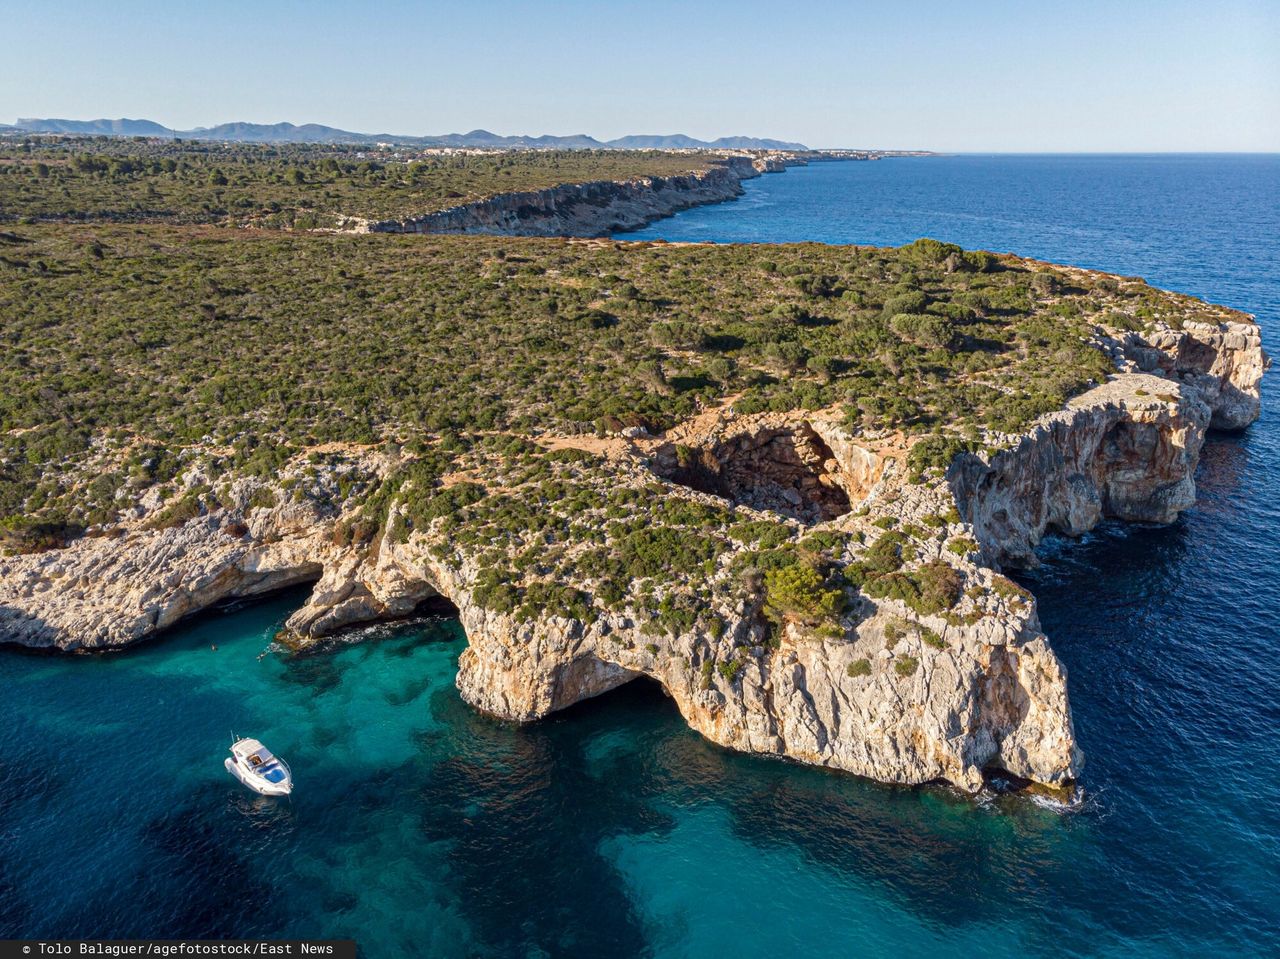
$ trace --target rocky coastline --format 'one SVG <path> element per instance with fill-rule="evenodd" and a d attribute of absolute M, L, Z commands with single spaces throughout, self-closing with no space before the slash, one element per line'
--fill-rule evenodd
<path fill-rule="evenodd" d="M 785 519 L 797 538 L 826 533 L 830 561 L 852 568 L 866 559 L 886 530 L 913 530 L 912 562 L 950 570 L 963 589 L 948 613 L 921 613 L 898 597 L 857 595 L 833 636 L 791 621 L 770 626 L 760 593 L 742 585 L 731 554 L 719 558 L 703 598 L 720 630 L 694 623 L 659 631 L 638 599 L 604 615 L 584 619 L 557 608 L 505 611 L 481 600 L 487 585 L 482 550 L 457 543 L 440 523 L 407 531 L 398 504 L 373 542 L 341 535 L 357 519 L 358 503 L 329 510 L 284 494 L 303 464 L 287 464 L 272 483 L 246 477 L 232 484 L 223 504 L 179 525 L 158 529 L 142 515 L 108 536 L 86 537 L 48 552 L 0 557 L 0 636 L 8 643 L 67 652 L 115 649 L 152 638 L 186 617 L 220 603 L 312 581 L 310 600 L 287 621 L 288 642 L 304 646 L 355 624 L 407 615 L 426 599 L 442 596 L 455 606 L 468 639 L 456 681 L 465 701 L 509 721 L 529 722 L 645 675 L 661 684 L 692 728 L 725 747 L 806 762 L 898 784 L 943 781 L 974 792 L 993 769 L 1053 788 L 1070 787 L 1083 764 L 1072 726 L 1065 670 L 1039 626 L 1034 598 L 1001 575 L 1000 569 L 1035 564 L 1034 546 L 1051 530 L 1077 536 L 1105 518 L 1167 523 L 1195 502 L 1194 472 L 1207 428 L 1242 429 L 1258 415 L 1258 387 L 1267 362 L 1256 326 L 1225 310 L 1221 319 L 1108 335 L 1103 342 L 1118 372 L 990 453 L 961 453 L 942 475 L 911 483 L 898 438 L 852 436 L 830 412 L 738 414 L 721 408 L 659 436 L 623 435 L 597 446 L 576 437 L 546 437 L 544 444 L 594 458 L 580 482 L 606 490 L 655 491 L 679 501 L 719 509 L 731 501 L 736 517 Z M 381 478 L 396 469 L 396 455 L 373 447 L 345 451 L 342 468 Z"/>
<path fill-rule="evenodd" d="M 557 236 L 598 237 L 636 229 L 690 207 L 733 200 L 744 192 L 740 182 L 808 162 L 799 154 L 769 153 L 757 155 L 729 155 L 713 162 L 707 168 L 673 176 L 653 176 L 564 184 L 543 190 L 506 193 L 420 216 L 377 220 L 348 217 L 341 224 L 342 231 L 358 233 L 485 234 L 520 236 Z"/>

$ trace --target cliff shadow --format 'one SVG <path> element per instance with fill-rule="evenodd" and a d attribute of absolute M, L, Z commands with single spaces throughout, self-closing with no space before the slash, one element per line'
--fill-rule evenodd
<path fill-rule="evenodd" d="M 791 425 L 741 432 L 710 445 L 696 446 L 669 443 L 658 449 L 652 460 L 653 470 L 663 478 L 695 490 L 760 510 L 774 512 L 810 525 L 848 514 L 852 507 L 845 480 L 830 447 L 808 422 Z"/>

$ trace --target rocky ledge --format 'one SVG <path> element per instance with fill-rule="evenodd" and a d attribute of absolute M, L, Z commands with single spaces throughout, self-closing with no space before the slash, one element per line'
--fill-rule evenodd
<path fill-rule="evenodd" d="M 1195 501 L 1194 472 L 1208 427 L 1241 428 L 1257 416 L 1259 382 L 1267 364 L 1256 326 L 1225 310 L 1223 320 L 1107 337 L 1117 374 L 993 449 L 959 454 L 944 472 L 909 477 L 901 436 L 851 436 L 833 413 L 735 414 L 728 407 L 710 411 L 662 436 L 548 437 L 515 453 L 487 441 L 460 455 L 440 479 L 430 510 L 413 505 L 424 483 L 411 456 L 381 447 L 332 451 L 318 474 L 316 453 L 285 466 L 270 482 L 242 476 L 221 492 L 219 505 L 180 523 L 161 523 L 154 503 L 110 536 L 86 537 L 58 550 L 0 558 L 0 636 L 7 642 L 66 651 L 111 649 L 143 640 L 216 603 L 313 581 L 310 600 L 289 619 L 285 638 L 303 645 L 353 624 L 406 615 L 428 597 L 443 596 L 455 605 L 468 638 L 456 682 L 467 702 L 500 718 L 528 722 L 645 675 L 660 683 L 691 726 L 716 743 L 903 784 L 941 780 L 976 791 L 993 768 L 1048 786 L 1067 787 L 1080 771 L 1063 667 L 1039 627 L 1034 598 L 999 573 L 1001 567 L 1035 563 L 1034 548 L 1047 531 L 1081 534 L 1105 517 L 1167 523 Z M 843 593 L 797 582 L 788 556 L 815 556 L 844 584 Z M 366 497 L 328 498 L 320 493 L 363 483 L 392 491 L 381 523 L 368 522 Z M 672 588 L 673 555 L 692 551 L 682 573 L 696 589 L 696 606 L 682 605 Z M 627 576 L 607 565 L 600 541 L 634 555 Z M 544 576 L 524 592 L 511 588 L 505 569 Z M 654 535 L 661 522 L 689 532 L 680 540 Z M 182 480 L 190 488 L 205 481 L 194 468 Z"/>
<path fill-rule="evenodd" d="M 687 208 L 734 199 L 742 193 L 741 181 L 806 162 L 792 154 L 767 154 L 758 156 L 735 155 L 722 158 L 706 168 L 672 176 L 653 176 L 564 184 L 547 189 L 503 194 L 423 215 L 398 219 L 373 220 L 346 218 L 342 226 L 348 232 L 375 233 L 495 234 L 517 236 L 560 236 L 597 237 L 638 228 Z"/>

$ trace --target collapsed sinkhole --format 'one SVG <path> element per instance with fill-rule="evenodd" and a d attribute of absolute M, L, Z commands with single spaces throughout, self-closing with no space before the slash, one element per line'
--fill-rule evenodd
<path fill-rule="evenodd" d="M 850 512 L 852 507 L 844 476 L 830 447 L 807 422 L 793 426 L 761 429 L 737 434 L 709 446 L 666 445 L 657 451 L 653 467 L 664 479 L 759 510 L 771 511 L 810 524 L 828 521 Z"/>

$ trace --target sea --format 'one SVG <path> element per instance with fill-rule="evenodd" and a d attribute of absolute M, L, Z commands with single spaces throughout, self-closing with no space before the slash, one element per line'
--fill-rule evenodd
<path fill-rule="evenodd" d="M 483 717 L 461 702 L 453 681 L 465 637 L 456 619 L 429 617 L 356 631 L 304 656 L 280 655 L 272 633 L 305 596 L 297 591 L 203 616 L 150 643 L 113 655 L 58 657 L 0 649 L 0 937 L 351 938 L 370 959 L 410 957 L 1166 957 L 1280 956 L 1280 386 L 1264 380 L 1263 418 L 1242 434 L 1210 436 L 1197 477 L 1199 502 L 1169 527 L 1106 524 L 1081 539 L 1046 541 L 1040 567 L 1021 578 L 1038 596 L 1041 621 L 1066 667 L 1077 735 L 1086 756 L 1082 802 L 1071 808 L 1020 796 L 965 796 L 944 787 L 894 787 L 790 763 L 728 752 L 691 733 L 659 689 L 643 680 L 524 728 Z M 1256 314 L 1271 352 L 1280 344 L 1280 157 L 1257 155 L 967 155 L 816 164 L 749 181 L 738 201 L 689 210 L 625 237 L 676 241 L 900 244 L 925 237 L 1127 274 Z M 234 782 L 221 765 L 232 733 L 257 735 L 292 764 L 297 788 L 290 800 L 258 798 Z"/>

